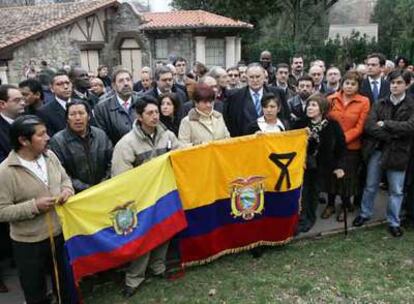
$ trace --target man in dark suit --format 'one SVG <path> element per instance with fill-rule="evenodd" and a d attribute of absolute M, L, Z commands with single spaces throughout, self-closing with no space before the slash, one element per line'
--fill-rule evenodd
<path fill-rule="evenodd" d="M 315 93 L 320 92 L 318 93 L 324 94 L 328 93 L 328 90 L 323 80 L 324 80 L 324 71 L 322 67 L 316 64 L 314 64 L 309 70 L 309 74 L 312 78 L 314 83 L 314 89 Z"/>
<path fill-rule="evenodd" d="M 7 157 L 11 149 L 9 135 L 10 126 L 18 116 L 24 113 L 25 107 L 25 101 L 21 93 L 16 86 L 9 85 L 0 85 L 0 163 Z M 11 243 L 9 232 L 8 223 L 0 223 L 0 259 L 12 256 Z M 3 282 L 1 278 L 1 272 L 0 275 L 0 293 L 8 292 L 8 288 Z"/>
<path fill-rule="evenodd" d="M 389 82 L 381 77 L 381 72 L 382 68 L 385 64 L 386 60 L 382 54 L 377 53 L 373 53 L 368 56 L 367 63 L 367 78 L 363 80 L 361 87 L 361 94 L 369 98 L 371 106 L 377 103 L 378 100 L 384 98 L 388 97 L 390 94 L 390 86 Z"/>
<path fill-rule="evenodd" d="M 21 93 L 17 87 L 10 85 L 0 85 L 0 163 L 7 157 L 10 151 L 9 132 L 10 126 L 16 118 L 20 115 L 24 113 L 25 109 L 25 101 Z"/>
<path fill-rule="evenodd" d="M 54 100 L 43 106 L 38 110 L 37 115 L 45 122 L 49 136 L 52 136 L 59 131 L 66 127 L 66 120 L 65 116 L 66 108 L 66 104 L 70 102 L 73 90 L 72 89 L 72 84 L 68 76 L 65 72 L 57 72 L 53 77 L 51 83 L 51 90 L 55 96 Z"/>
<path fill-rule="evenodd" d="M 156 86 L 145 93 L 145 94 L 153 97 L 158 100 L 159 96 L 163 93 L 171 92 L 175 93 L 180 104 L 180 108 L 183 109 L 183 106 L 187 100 L 185 92 L 174 85 L 174 79 L 173 74 L 170 68 L 166 66 L 161 66 L 156 69 L 155 74 Z M 182 118 L 182 111 L 180 110 L 178 114 Z"/>
<path fill-rule="evenodd" d="M 85 101 L 89 104 L 90 109 L 94 109 L 94 106 L 99 102 L 99 97 L 95 95 L 90 93 L 89 90 L 91 87 L 89 76 L 86 70 L 79 66 L 73 67 L 69 74 L 69 77 L 73 85 L 73 89 L 72 98 Z"/>
<path fill-rule="evenodd" d="M 263 115 L 261 104 L 260 102 L 263 95 L 270 92 L 275 94 L 280 99 L 282 106 L 278 116 L 282 119 L 289 120 L 289 109 L 286 100 L 285 95 L 282 90 L 274 87 L 269 87 L 264 85 L 265 72 L 261 65 L 257 63 L 253 63 L 248 66 L 246 73 L 248 81 L 248 86 L 234 91 L 234 93 L 229 96 L 225 102 L 225 118 L 228 129 L 232 137 L 246 135 L 247 133 L 247 127 L 259 117 Z"/>
<path fill-rule="evenodd" d="M 290 111 L 290 121 L 292 128 L 302 128 L 307 120 L 306 109 L 306 101 L 314 92 L 314 83 L 312 78 L 308 75 L 304 75 L 298 79 L 298 83 L 297 88 L 298 95 L 295 96 L 288 100 L 288 103 Z"/>
<path fill-rule="evenodd" d="M 114 92 L 105 99 L 99 102 L 94 108 L 95 120 L 97 126 L 103 130 L 104 130 L 114 146 L 122 137 L 132 129 L 133 122 L 136 118 L 136 111 L 134 110 L 134 106 L 139 100 L 139 95 L 133 91 L 133 84 L 132 75 L 127 69 L 119 69 L 114 72 L 112 76 L 112 85 Z"/>

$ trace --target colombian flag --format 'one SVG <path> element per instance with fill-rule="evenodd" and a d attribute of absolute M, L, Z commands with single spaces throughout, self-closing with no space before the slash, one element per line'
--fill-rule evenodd
<path fill-rule="evenodd" d="M 180 235 L 180 252 L 183 265 L 199 264 L 211 261 L 223 255 L 253 248 L 262 245 L 274 245 L 283 243 L 292 238 L 298 219 L 301 191 L 306 153 L 307 137 L 305 130 L 298 130 L 280 133 L 255 135 L 214 142 L 186 150 L 171 152 L 171 157 L 174 173 L 188 224 L 187 228 Z"/>
<path fill-rule="evenodd" d="M 187 226 L 169 157 L 169 154 L 165 154 L 136 168 L 80 193 L 72 198 L 64 205 L 57 208 L 61 220 L 69 258 L 75 281 L 78 282 L 82 277 L 118 266 L 142 255 L 170 239 L 178 232 Z"/>

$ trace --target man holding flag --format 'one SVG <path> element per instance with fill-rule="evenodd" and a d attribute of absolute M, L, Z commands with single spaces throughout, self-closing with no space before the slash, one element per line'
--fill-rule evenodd
<path fill-rule="evenodd" d="M 6 159 L 0 164 L 0 179 L 3 185 L 0 189 L 0 222 L 10 222 L 10 234 L 13 245 L 14 258 L 19 272 L 19 278 L 27 304 L 37 304 L 50 303 L 47 293 L 46 275 L 47 270 L 54 269 L 52 274 L 54 291 L 59 303 L 70 303 L 65 278 L 63 255 L 64 243 L 61 226 L 55 211 L 55 205 L 65 203 L 74 192 L 70 180 L 55 154 L 46 148 L 49 138 L 45 125 L 37 116 L 29 115 L 17 118 L 10 127 L 10 141 L 12 150 Z"/>
<path fill-rule="evenodd" d="M 157 156 L 178 148 L 179 144 L 178 140 L 174 134 L 159 123 L 159 108 L 157 100 L 150 96 L 144 96 L 135 106 L 137 115 L 137 119 L 133 125 L 133 129 L 121 139 L 115 147 L 112 162 L 112 176 L 118 175 L 143 163 Z M 131 297 L 136 291 L 138 287 L 145 279 L 145 272 L 149 266 L 153 274 L 158 276 L 163 275 L 166 269 L 165 262 L 169 241 L 148 252 L 131 263 L 126 273 L 126 284 L 122 294 L 126 297 Z"/>

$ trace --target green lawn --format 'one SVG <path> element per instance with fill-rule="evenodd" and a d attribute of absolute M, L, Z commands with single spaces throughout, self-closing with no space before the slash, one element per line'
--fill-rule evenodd
<path fill-rule="evenodd" d="M 121 273 L 102 275 L 94 279 L 85 280 L 81 285 L 86 303 L 112 304 L 121 303 L 272 303 L 414 303 L 414 231 L 410 230 L 400 239 L 393 238 L 387 233 L 385 225 L 351 232 L 347 238 L 339 235 L 317 239 L 295 241 L 285 246 L 268 249 L 260 259 L 254 259 L 247 253 L 226 256 L 208 265 L 189 268 L 183 278 L 173 281 L 154 279 L 145 282 L 134 296 L 128 300 L 121 298 L 122 278 Z"/>

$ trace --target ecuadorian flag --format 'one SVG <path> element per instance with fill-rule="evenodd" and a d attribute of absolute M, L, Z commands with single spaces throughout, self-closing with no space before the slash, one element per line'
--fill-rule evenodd
<path fill-rule="evenodd" d="M 214 142 L 187 150 L 171 152 L 171 158 L 178 188 L 188 224 L 187 228 L 180 235 L 180 248 L 181 258 L 184 265 L 198 264 L 208 262 L 223 255 L 253 248 L 262 245 L 274 245 L 286 242 L 292 237 L 298 220 L 302 182 L 306 155 L 307 137 L 305 129 L 280 133 L 255 135 Z"/>
<path fill-rule="evenodd" d="M 115 267 L 132 260 L 142 255 L 170 239 L 178 232 L 186 227 L 186 221 L 177 189 L 168 153 L 151 161 L 80 193 L 72 198 L 64 205 L 57 209 L 61 220 L 68 253 L 76 283 L 84 276 Z"/>

